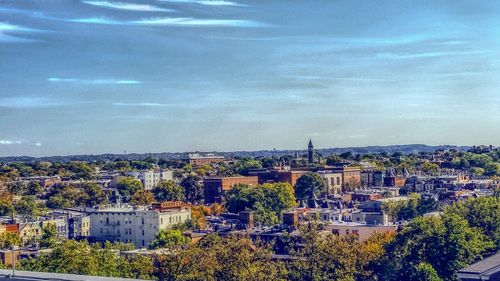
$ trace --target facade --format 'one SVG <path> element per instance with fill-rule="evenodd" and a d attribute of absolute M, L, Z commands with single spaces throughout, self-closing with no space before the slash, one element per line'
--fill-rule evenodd
<path fill-rule="evenodd" d="M 328 194 L 341 194 L 342 192 L 342 173 L 325 171 L 319 171 L 318 173 L 319 175 L 322 179 L 325 185 Z"/>
<path fill-rule="evenodd" d="M 90 228 L 91 224 L 90 220 L 90 216 L 73 216 L 75 217 L 70 217 L 68 220 L 68 237 L 71 239 L 82 238 L 90 236 Z"/>
<path fill-rule="evenodd" d="M 234 186 L 240 184 L 252 186 L 258 186 L 258 176 L 247 176 L 249 177 L 241 176 L 234 176 L 236 177 L 214 178 L 208 178 L 203 180 L 204 187 L 204 191 L 205 203 L 211 204 L 212 203 L 220 203 L 223 195 L 226 191 L 230 190 Z"/>
<path fill-rule="evenodd" d="M 57 236 L 60 239 L 68 239 L 68 226 L 66 218 L 61 218 L 49 219 L 29 222 L 21 223 L 19 225 L 19 235 L 23 242 L 23 244 L 34 242 L 38 242 L 42 237 L 44 228 L 53 223 L 56 226 Z"/>
<path fill-rule="evenodd" d="M 150 170 L 150 171 L 128 172 L 126 174 L 127 176 L 131 176 L 141 181 L 145 190 L 150 190 L 154 188 L 160 181 L 167 180 L 173 180 L 173 172 L 169 170 L 165 170 L 157 171 Z"/>
<path fill-rule="evenodd" d="M 217 156 L 213 154 L 199 155 L 201 154 L 189 154 L 187 159 L 186 160 L 189 164 L 195 166 L 208 164 L 219 163 L 224 161 L 224 157 L 222 156 Z"/>
<path fill-rule="evenodd" d="M 395 233 L 397 229 L 397 225 L 373 225 L 361 223 L 353 222 L 334 222 L 325 224 L 324 229 L 336 235 L 343 235 L 341 236 L 353 235 L 357 236 L 360 241 L 364 241 L 368 239 L 372 234 L 377 233 L 384 233 L 388 232 L 391 233 Z"/>
<path fill-rule="evenodd" d="M 343 190 L 355 189 L 361 186 L 361 169 L 356 167 L 350 167 L 344 166 L 342 167 L 338 167 L 331 169 L 332 174 L 333 173 L 338 173 L 342 174 L 342 186 Z"/>
<path fill-rule="evenodd" d="M 91 236 L 97 240 L 102 241 L 106 240 L 119 242 L 132 243 L 137 247 L 147 247 L 159 231 L 170 227 L 176 224 L 182 223 L 191 218 L 191 211 L 183 202 L 166 202 L 157 204 L 152 208 L 137 208 L 127 207 L 98 210 L 90 214 L 90 230 Z"/>

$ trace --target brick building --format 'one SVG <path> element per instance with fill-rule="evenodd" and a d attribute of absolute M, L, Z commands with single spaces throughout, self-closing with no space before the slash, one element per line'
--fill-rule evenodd
<path fill-rule="evenodd" d="M 205 203 L 220 203 L 223 195 L 226 191 L 230 190 L 234 186 L 240 184 L 252 186 L 256 186 L 259 184 L 257 176 L 247 176 L 249 177 L 241 176 L 234 176 L 236 177 L 214 178 L 207 178 L 203 180 L 204 188 Z"/>

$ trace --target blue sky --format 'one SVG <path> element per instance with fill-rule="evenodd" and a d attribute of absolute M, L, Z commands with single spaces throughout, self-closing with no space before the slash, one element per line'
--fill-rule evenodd
<path fill-rule="evenodd" d="M 357 146 L 414 143 L 437 144 L 500 144 L 500 49 L 500 1 L 438 1 L 275 1 L 171 0 L 67 1 L 63 0 L 19 1 L 1 0 L 0 5 L 0 155 L 54 155 L 98 153 L 235 150 L 304 148 L 311 137 L 317 147 Z"/>

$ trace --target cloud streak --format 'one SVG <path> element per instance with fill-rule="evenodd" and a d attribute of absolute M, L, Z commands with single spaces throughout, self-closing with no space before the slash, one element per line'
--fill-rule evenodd
<path fill-rule="evenodd" d="M 109 18 L 101 17 L 99 18 L 86 18 L 70 19 L 66 21 L 78 23 L 113 25 L 125 25 L 164 26 L 174 26 L 197 27 L 208 26 L 231 27 L 264 27 L 269 25 L 260 22 L 249 20 L 220 19 L 199 19 L 187 17 L 164 17 L 146 18 L 138 20 L 126 21 L 115 20 Z"/>
<path fill-rule="evenodd" d="M 157 103 L 144 102 L 138 103 L 132 103 L 118 102 L 114 102 L 116 103 L 112 103 L 112 105 L 117 106 L 137 107 L 165 107 L 170 106 L 169 104 Z"/>
<path fill-rule="evenodd" d="M 74 78 L 65 78 L 55 77 L 51 77 L 46 80 L 53 83 L 79 83 L 84 84 L 105 85 L 113 84 L 120 85 L 130 85 L 143 84 L 143 82 L 142 81 L 134 80 L 126 80 L 104 79 L 95 79 L 89 80 Z"/>
<path fill-rule="evenodd" d="M 127 3 L 121 2 L 98 1 L 83 1 L 83 3 L 94 6 L 112 9 L 123 10 L 133 11 L 150 12 L 175 12 L 175 10 L 163 8 L 156 6 L 144 4 Z"/>
<path fill-rule="evenodd" d="M 22 144 L 22 142 L 17 140 L 10 140 L 4 139 L 0 139 L 0 145 L 11 145 Z"/>
<path fill-rule="evenodd" d="M 239 6 L 243 7 L 244 6 L 249 6 L 247 5 L 238 3 L 230 1 L 216 0 L 160 0 L 164 2 L 179 3 L 196 4 L 210 6 Z"/>
<path fill-rule="evenodd" d="M 0 107 L 13 108 L 32 108 L 51 107 L 58 106 L 62 105 L 62 103 L 50 99 L 38 97 L 9 97 L 0 99 Z"/>
<path fill-rule="evenodd" d="M 21 33 L 22 34 L 39 31 L 39 30 L 29 28 L 21 26 L 11 24 L 3 22 L 0 22 L 0 42 L 12 42 L 16 43 L 25 42 L 35 42 L 36 40 L 18 37 Z"/>

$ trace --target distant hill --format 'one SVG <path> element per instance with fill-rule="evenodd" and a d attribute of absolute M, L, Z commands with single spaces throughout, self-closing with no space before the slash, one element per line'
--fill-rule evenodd
<path fill-rule="evenodd" d="M 161 153 L 148 153 L 112 154 L 90 155 L 77 155 L 61 156 L 39 157 L 20 156 L 0 157 L 0 162 L 8 163 L 11 162 L 22 162 L 45 161 L 58 162 L 81 161 L 86 161 L 90 162 L 97 161 L 105 161 L 118 159 L 129 160 L 142 160 L 149 157 L 159 159 L 181 159 L 186 157 L 189 152 L 178 152 L 174 153 L 165 152 Z M 351 152 L 355 154 L 380 153 L 385 152 L 391 154 L 395 152 L 400 152 L 404 154 L 423 152 L 431 152 L 438 150 L 455 149 L 465 151 L 469 149 L 469 146 L 460 146 L 446 145 L 432 146 L 421 144 L 409 144 L 405 145 L 372 146 L 360 147 L 328 148 L 320 148 L 315 151 L 325 156 L 347 152 Z M 266 157 L 290 155 L 297 153 L 302 154 L 308 151 L 304 149 L 302 150 L 270 150 L 248 151 L 219 152 L 215 151 L 210 152 L 230 158 L 235 157 Z"/>

